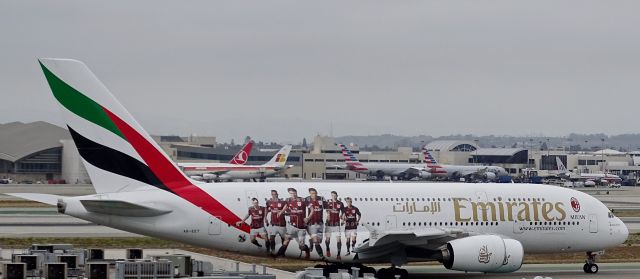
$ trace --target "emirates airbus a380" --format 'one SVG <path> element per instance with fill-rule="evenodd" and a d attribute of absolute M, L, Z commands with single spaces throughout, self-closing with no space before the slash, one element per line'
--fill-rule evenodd
<path fill-rule="evenodd" d="M 139 234 L 188 243 L 194 245 L 246 254 L 326 260 L 328 270 L 339 264 L 387 263 L 394 268 L 377 270 L 377 277 L 392 278 L 396 274 L 407 277 L 406 271 L 394 267 L 413 261 L 439 261 L 448 269 L 475 272 L 512 272 L 520 269 L 524 253 L 558 253 L 584 251 L 588 257 L 583 271 L 593 273 L 599 271 L 595 261 L 595 252 L 619 245 L 627 239 L 628 230 L 621 220 L 613 215 L 604 204 L 589 195 L 573 190 L 548 185 L 406 183 L 402 184 L 376 183 L 200 183 L 187 178 L 106 88 L 82 62 L 65 59 L 41 59 L 40 64 L 51 89 L 65 117 L 66 123 L 98 194 L 72 197 L 43 194 L 10 194 L 20 197 L 54 205 L 63 213 L 99 224 Z M 250 224 L 243 222 L 250 217 Z"/>

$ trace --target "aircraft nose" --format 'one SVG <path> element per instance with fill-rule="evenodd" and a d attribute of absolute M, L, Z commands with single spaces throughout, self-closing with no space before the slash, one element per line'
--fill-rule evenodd
<path fill-rule="evenodd" d="M 629 233 L 628 227 L 618 218 L 618 220 L 620 223 L 620 228 L 618 232 L 618 239 L 620 243 L 621 244 L 625 242 L 628 239 Z"/>

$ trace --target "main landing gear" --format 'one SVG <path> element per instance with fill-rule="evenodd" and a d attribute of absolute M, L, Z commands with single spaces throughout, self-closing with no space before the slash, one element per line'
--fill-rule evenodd
<path fill-rule="evenodd" d="M 596 256 L 599 254 L 592 252 L 586 252 L 587 256 L 587 260 L 584 262 L 586 262 L 583 267 L 583 271 L 586 273 L 597 273 L 598 271 L 598 266 L 599 265 L 595 264 L 596 260 Z"/>
<path fill-rule="evenodd" d="M 319 264 L 313 267 L 323 269 L 323 276 L 329 278 L 331 273 L 337 273 L 339 269 L 349 270 L 350 275 L 352 272 L 351 267 L 355 267 L 359 268 L 359 273 L 361 277 L 365 273 L 371 273 L 376 274 L 376 278 L 381 278 L 377 274 L 375 269 L 371 267 L 360 264 L 354 264 L 334 263 L 329 263 L 325 264 Z M 393 276 L 389 278 L 394 278 Z"/>
<path fill-rule="evenodd" d="M 409 276 L 408 271 L 405 269 L 396 268 L 395 265 L 391 265 L 393 266 L 389 268 L 380 268 L 376 274 L 376 278 L 383 279 L 396 279 L 394 278 L 407 279 Z M 400 277 L 395 277 L 398 276 Z"/>

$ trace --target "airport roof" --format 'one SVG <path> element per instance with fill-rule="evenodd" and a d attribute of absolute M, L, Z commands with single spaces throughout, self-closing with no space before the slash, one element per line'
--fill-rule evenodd
<path fill-rule="evenodd" d="M 455 140 L 436 140 L 438 141 L 433 141 L 429 143 L 424 147 L 429 150 L 451 151 L 472 151 L 479 148 L 473 141 Z M 469 146 L 470 148 L 464 148 Z M 466 149 L 471 149 L 467 150 Z"/>
<path fill-rule="evenodd" d="M 600 154 L 609 155 L 626 155 L 626 153 L 617 150 L 609 149 L 601 149 L 603 150 L 594 151 L 593 154 L 596 155 L 602 155 Z"/>
<path fill-rule="evenodd" d="M 55 125 L 42 121 L 39 121 L 30 123 L 14 122 L 4 124 L 0 124 L 0 160 L 15 162 L 28 156 L 49 149 L 62 146 L 60 141 L 64 139 L 71 139 L 70 135 L 67 130 Z"/>
<path fill-rule="evenodd" d="M 525 151 L 525 149 L 519 148 L 480 148 L 475 151 L 471 153 L 471 155 L 476 156 L 513 156 L 517 153 L 523 151 Z"/>

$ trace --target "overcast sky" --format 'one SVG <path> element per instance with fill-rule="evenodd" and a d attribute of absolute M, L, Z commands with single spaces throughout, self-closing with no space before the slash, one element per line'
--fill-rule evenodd
<path fill-rule="evenodd" d="M 85 1 L 0 1 L 0 122 L 45 120 L 62 125 L 61 116 L 36 61 L 37 57 L 63 57 L 83 60 L 151 134 L 210 135 L 238 141 L 248 134 L 257 140 L 298 142 L 319 133 L 328 134 L 331 121 L 335 136 L 391 133 L 402 135 L 494 134 L 503 135 L 565 135 L 571 132 L 619 134 L 640 132 L 638 123 L 640 100 L 640 1 L 449 1 Z"/>

